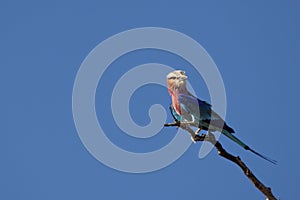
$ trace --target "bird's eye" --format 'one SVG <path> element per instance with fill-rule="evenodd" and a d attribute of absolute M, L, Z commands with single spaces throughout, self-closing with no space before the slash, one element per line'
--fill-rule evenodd
<path fill-rule="evenodd" d="M 185 75 L 185 71 L 180 71 L 181 76 L 182 75 Z"/>

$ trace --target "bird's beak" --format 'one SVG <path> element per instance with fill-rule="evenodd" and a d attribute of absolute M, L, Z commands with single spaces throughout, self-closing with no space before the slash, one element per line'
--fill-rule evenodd
<path fill-rule="evenodd" d="M 180 77 L 180 81 L 184 81 L 187 80 L 188 77 L 185 75 Z"/>

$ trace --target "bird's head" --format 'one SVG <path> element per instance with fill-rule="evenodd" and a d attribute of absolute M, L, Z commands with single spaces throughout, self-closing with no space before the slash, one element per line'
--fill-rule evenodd
<path fill-rule="evenodd" d="M 187 76 L 184 71 L 180 70 L 176 70 L 171 72 L 167 75 L 167 84 L 169 89 L 174 90 L 186 89 L 186 81 L 188 77 Z"/>

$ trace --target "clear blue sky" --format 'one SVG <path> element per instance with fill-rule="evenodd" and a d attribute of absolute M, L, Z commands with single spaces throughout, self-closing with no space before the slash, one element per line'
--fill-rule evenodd
<path fill-rule="evenodd" d="M 300 138 L 298 127 L 299 121 L 299 106 L 300 44 L 299 36 L 300 4 L 295 1 L 257 1 L 245 3 L 238 1 L 211 1 L 204 3 L 180 3 L 154 1 L 146 3 L 136 2 L 121 2 L 100 3 L 100 1 L 4 1 L 0 2 L 0 35 L 1 95 L 0 184 L 0 199 L 46 199 L 177 199 L 264 199 L 264 197 L 243 174 L 239 168 L 220 157 L 213 151 L 205 158 L 199 161 L 198 152 L 200 144 L 192 145 L 182 157 L 170 166 L 155 172 L 144 174 L 130 174 L 117 171 L 107 167 L 92 157 L 80 141 L 72 118 L 72 89 L 76 74 L 82 61 L 95 46 L 108 37 L 131 28 L 150 26 L 170 28 L 184 33 L 202 44 L 217 64 L 223 78 L 226 90 L 228 107 L 226 120 L 236 131 L 238 136 L 255 149 L 279 161 L 279 165 L 275 166 L 245 151 L 222 136 L 221 141 L 226 149 L 236 155 L 240 155 L 262 182 L 271 187 L 275 195 L 285 199 L 294 199 L 299 196 L 300 163 L 298 146 Z M 120 146 L 136 152 L 152 150 L 167 143 L 176 131 L 169 128 L 147 142 L 127 137 L 118 129 L 111 116 L 104 101 L 103 105 L 97 104 L 98 118 L 104 122 L 106 130 L 111 133 L 110 139 Z M 140 124 L 148 124 L 148 106 L 154 103 L 160 103 L 167 108 L 170 102 L 169 94 L 162 87 L 146 86 L 136 92 L 132 102 L 137 109 L 131 107 L 133 118 Z M 113 72 L 118 75 L 136 65 L 151 62 L 180 66 L 185 63 L 172 56 L 157 51 L 137 52 L 120 59 L 114 65 L 120 64 L 126 68 Z M 210 100 L 203 81 L 195 78 L 191 74 L 191 82 L 200 90 L 196 92 L 202 99 Z M 97 91 L 96 100 L 100 101 L 101 93 Z M 157 91 L 157 96 L 149 95 L 150 91 Z M 103 94 L 108 94 L 112 91 L 102 89 Z M 187 67 L 187 73 L 192 74 L 192 69 Z M 109 88 L 111 83 L 106 79 Z"/>

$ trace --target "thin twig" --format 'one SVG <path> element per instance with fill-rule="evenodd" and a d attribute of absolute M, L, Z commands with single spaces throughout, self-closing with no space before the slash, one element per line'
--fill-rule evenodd
<path fill-rule="evenodd" d="M 246 165 L 238 156 L 234 156 L 226 151 L 222 146 L 220 142 L 216 141 L 216 140 L 213 134 L 209 133 L 208 134 L 196 135 L 194 139 L 196 141 L 207 141 L 213 144 L 217 150 L 219 155 L 233 162 L 239 166 L 243 171 L 244 173 L 250 180 L 255 186 L 258 190 L 259 190 L 265 195 L 268 200 L 276 200 L 275 196 L 272 193 L 271 188 L 267 187 L 257 178 L 256 177 Z M 194 131 L 190 128 L 189 124 L 179 123 L 181 122 L 175 121 L 177 122 L 164 124 L 165 128 L 166 127 L 174 126 L 179 127 L 187 131 L 192 135 L 194 135 Z"/>

